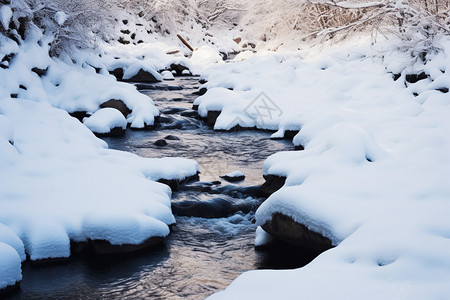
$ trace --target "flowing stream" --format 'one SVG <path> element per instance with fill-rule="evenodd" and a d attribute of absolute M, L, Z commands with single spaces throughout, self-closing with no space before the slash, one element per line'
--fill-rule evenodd
<path fill-rule="evenodd" d="M 207 201 L 218 197 L 243 204 L 248 209 L 223 218 L 208 219 L 195 217 L 177 216 L 177 224 L 172 228 L 172 232 L 161 247 L 129 255 L 110 257 L 75 256 L 62 265 L 36 266 L 24 263 L 21 291 L 6 299 L 202 299 L 224 288 L 241 273 L 254 269 L 280 269 L 300 267 L 312 260 L 316 254 L 305 252 L 282 244 L 262 252 L 254 249 L 254 211 L 263 200 L 245 194 L 249 187 L 262 184 L 262 164 L 269 155 L 282 150 L 293 150 L 292 143 L 282 140 L 272 140 L 269 133 L 254 131 L 244 131 L 235 133 L 215 132 L 195 117 L 196 113 L 191 108 L 196 96 L 191 94 L 200 87 L 196 77 L 180 77 L 175 80 L 151 85 L 139 85 L 140 90 L 152 98 L 162 113 L 158 127 L 151 131 L 127 131 L 126 136 L 121 138 L 104 138 L 110 148 L 132 152 L 144 157 L 183 157 L 197 160 L 200 165 L 200 183 L 189 184 L 173 194 L 173 203 L 188 201 Z M 231 184 L 218 177 L 239 169 L 247 178 L 239 183 Z M 164 146 L 156 146 L 155 142 L 163 139 L 168 143 Z M 225 190 L 245 192 L 221 193 Z"/>

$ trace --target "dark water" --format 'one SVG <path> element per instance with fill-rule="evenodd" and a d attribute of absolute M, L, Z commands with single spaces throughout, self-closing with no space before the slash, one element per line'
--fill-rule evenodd
<path fill-rule="evenodd" d="M 316 254 L 303 252 L 299 249 L 281 245 L 265 251 L 256 251 L 253 245 L 255 228 L 253 221 L 254 212 L 236 214 L 227 218 L 209 219 L 189 217 L 177 217 L 177 223 L 163 245 L 159 248 L 125 256 L 111 257 L 73 257 L 64 265 L 39 267 L 24 264 L 21 291 L 7 299 L 202 299 L 224 288 L 243 272 L 254 269 L 278 269 L 299 267 L 308 263 Z M 129 151 L 145 157 L 175 156 L 196 159 L 200 164 L 200 181 L 222 181 L 217 187 L 228 185 L 218 176 L 240 169 L 247 178 L 236 185 L 249 186 L 263 183 L 262 172 L 263 160 L 273 153 L 294 148 L 290 142 L 269 139 L 269 133 L 255 132 L 223 133 L 215 132 L 196 119 L 188 116 L 195 96 L 190 94 L 200 86 L 194 78 L 180 78 L 173 82 L 166 82 L 142 91 L 152 97 L 162 113 L 162 125 L 154 131 L 127 131 L 125 138 L 105 139 L 111 148 Z M 173 194 L 173 201 L 196 200 L 200 201 L 219 196 L 203 192 L 182 190 Z M 179 139 L 167 139 L 168 146 L 163 147 L 155 146 L 154 142 L 168 135 L 174 136 Z M 248 201 L 255 209 L 262 200 L 244 196 L 236 201 Z"/>

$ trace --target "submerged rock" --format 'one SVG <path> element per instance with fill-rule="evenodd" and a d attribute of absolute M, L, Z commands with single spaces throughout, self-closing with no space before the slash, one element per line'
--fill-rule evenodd
<path fill-rule="evenodd" d="M 320 251 L 324 251 L 333 247 L 330 239 L 327 238 L 316 232 L 310 230 L 304 225 L 296 222 L 292 218 L 280 213 L 276 213 L 272 215 L 272 219 L 261 226 L 266 232 L 275 237 L 288 243 L 301 247 Z"/>
<path fill-rule="evenodd" d="M 221 198 L 215 198 L 205 201 L 194 201 L 189 200 L 177 202 L 172 203 L 172 210 L 175 215 L 182 216 L 194 217 L 209 218 L 217 218 L 228 217 L 234 213 L 233 207 L 233 203 L 229 200 Z"/>
<path fill-rule="evenodd" d="M 160 139 L 156 141 L 155 140 L 154 145 L 161 147 L 167 146 L 168 145 L 167 141 L 163 139 Z"/>
<path fill-rule="evenodd" d="M 224 175 L 223 175 L 219 177 L 229 182 L 235 182 L 242 181 L 245 179 L 245 175 L 242 172 L 238 171 L 234 171 L 234 172 Z"/>
<path fill-rule="evenodd" d="M 172 135 L 168 135 L 163 138 L 166 140 L 180 140 L 180 138 L 176 136 Z"/>

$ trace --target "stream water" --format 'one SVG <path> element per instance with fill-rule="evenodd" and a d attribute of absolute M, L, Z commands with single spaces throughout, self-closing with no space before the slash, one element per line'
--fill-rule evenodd
<path fill-rule="evenodd" d="M 247 131 L 233 133 L 215 132 L 195 117 L 195 112 L 191 110 L 195 96 L 191 94 L 199 88 L 197 78 L 182 77 L 175 80 L 156 84 L 139 86 L 142 92 L 150 96 L 162 112 L 158 129 L 150 131 L 128 131 L 123 138 L 104 138 L 110 148 L 132 152 L 144 157 L 155 157 L 174 156 L 195 159 L 200 163 L 200 182 L 221 181 L 203 184 L 218 190 L 214 193 L 203 192 L 188 186 L 173 194 L 173 202 L 192 201 L 206 201 L 215 197 L 220 197 L 233 201 L 246 202 L 251 209 L 223 218 L 208 219 L 193 217 L 176 217 L 177 223 L 172 229 L 172 233 L 161 247 L 125 256 L 108 257 L 74 256 L 65 265 L 35 266 L 26 263 L 23 268 L 23 279 L 20 291 L 6 299 L 202 299 L 224 288 L 243 272 L 254 269 L 280 269 L 300 267 L 312 260 L 316 254 L 303 252 L 299 249 L 280 244 L 268 250 L 258 251 L 253 246 L 255 227 L 253 222 L 254 210 L 263 200 L 240 193 L 224 195 L 217 192 L 221 187 L 229 186 L 231 190 L 262 184 L 262 163 L 270 155 L 281 150 L 294 150 L 289 141 L 270 139 L 270 133 Z M 240 169 L 246 176 L 246 180 L 232 185 L 222 180 L 219 176 Z M 153 142 L 165 138 L 167 146 L 156 146 Z"/>

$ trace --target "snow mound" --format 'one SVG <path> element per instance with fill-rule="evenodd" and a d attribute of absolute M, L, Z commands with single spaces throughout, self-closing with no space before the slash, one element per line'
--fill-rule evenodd
<path fill-rule="evenodd" d="M 18 282 L 22 279 L 21 266 L 21 260 L 19 254 L 12 247 L 7 244 L 0 242 L 0 290 L 7 287 L 12 286 Z"/>
<path fill-rule="evenodd" d="M 168 70 L 164 71 L 161 74 L 161 75 L 164 81 L 165 80 L 173 80 L 175 79 L 174 76 L 171 71 L 166 71 Z"/>
<path fill-rule="evenodd" d="M 0 223 L 0 242 L 8 245 L 14 248 L 14 249 L 18 254 L 22 262 L 23 261 L 27 258 L 26 257 L 23 243 L 20 239 L 14 232 L 12 229 Z"/>
<path fill-rule="evenodd" d="M 191 59 L 193 73 L 200 74 L 206 68 L 211 66 L 211 65 L 219 63 L 223 63 L 223 60 L 219 52 L 211 47 L 206 45 L 205 45 L 193 51 Z"/>
<path fill-rule="evenodd" d="M 112 108 L 104 108 L 97 111 L 91 116 L 83 121 L 83 124 L 93 132 L 95 133 L 104 134 L 109 133 L 114 128 L 120 128 L 125 130 L 127 125 L 127 121 L 120 111 L 116 109 Z"/>
<path fill-rule="evenodd" d="M 273 241 L 273 237 L 262 229 L 260 226 L 258 226 L 255 233 L 255 239 L 254 244 L 256 247 L 260 247 L 271 243 Z"/>

